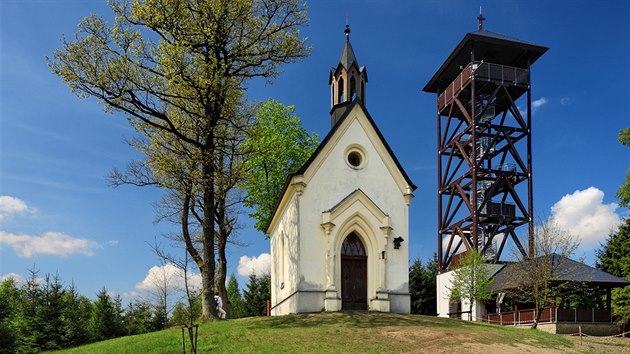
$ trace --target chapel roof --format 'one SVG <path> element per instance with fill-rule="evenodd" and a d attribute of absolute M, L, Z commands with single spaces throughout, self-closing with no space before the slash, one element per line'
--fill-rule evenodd
<path fill-rule="evenodd" d="M 376 133 L 379 139 L 392 159 L 407 184 L 411 187 L 412 191 L 416 190 L 417 186 L 413 183 L 395 155 L 374 121 L 365 107 L 359 99 L 355 98 L 337 122 L 324 138 L 317 148 L 305 163 L 296 171 L 288 175 L 282 192 L 276 202 L 272 215 L 266 228 L 267 230 L 271 224 L 274 216 L 278 212 L 278 208 L 290 184 L 293 177 L 303 175 L 335 134 L 343 123 L 349 116 L 355 106 L 358 106 L 364 113 L 367 120 Z"/>

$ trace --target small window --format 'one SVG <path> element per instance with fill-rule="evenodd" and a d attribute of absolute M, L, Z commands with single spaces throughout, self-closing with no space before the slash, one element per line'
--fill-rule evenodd
<path fill-rule="evenodd" d="M 360 154 L 356 151 L 353 151 L 348 154 L 348 162 L 351 166 L 355 167 L 359 167 L 360 166 L 362 162 L 362 158 Z"/>
<path fill-rule="evenodd" d="M 351 169 L 360 169 L 364 167 L 366 163 L 366 156 L 364 152 L 363 148 L 354 144 L 349 147 L 346 150 L 345 156 L 346 162 Z"/>

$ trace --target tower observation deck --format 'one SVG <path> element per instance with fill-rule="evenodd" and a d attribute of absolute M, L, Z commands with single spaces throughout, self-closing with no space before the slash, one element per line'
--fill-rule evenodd
<path fill-rule="evenodd" d="M 492 32 L 483 30 L 480 17 L 479 30 L 466 35 L 426 85 L 423 91 L 437 94 L 438 202 L 438 268 L 444 272 L 462 251 L 477 249 L 489 260 L 499 261 L 506 245 L 510 241 L 523 256 L 528 257 L 533 254 L 533 211 L 531 133 L 531 65 L 546 52 L 548 48 Z"/>

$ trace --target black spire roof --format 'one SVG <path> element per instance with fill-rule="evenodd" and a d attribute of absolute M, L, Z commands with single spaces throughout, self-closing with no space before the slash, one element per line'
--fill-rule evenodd
<path fill-rule="evenodd" d="M 345 45 L 344 46 L 340 60 L 340 64 L 343 65 L 346 70 L 349 70 L 353 62 L 358 68 L 359 66 L 349 39 L 350 29 L 349 25 L 346 25 L 345 31 L 346 37 Z"/>

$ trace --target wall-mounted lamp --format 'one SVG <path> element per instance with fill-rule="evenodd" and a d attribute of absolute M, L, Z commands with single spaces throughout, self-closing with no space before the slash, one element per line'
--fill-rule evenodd
<path fill-rule="evenodd" d="M 394 238 L 393 241 L 394 245 L 394 249 L 399 249 L 401 245 L 401 244 L 404 240 L 401 236 Z"/>

